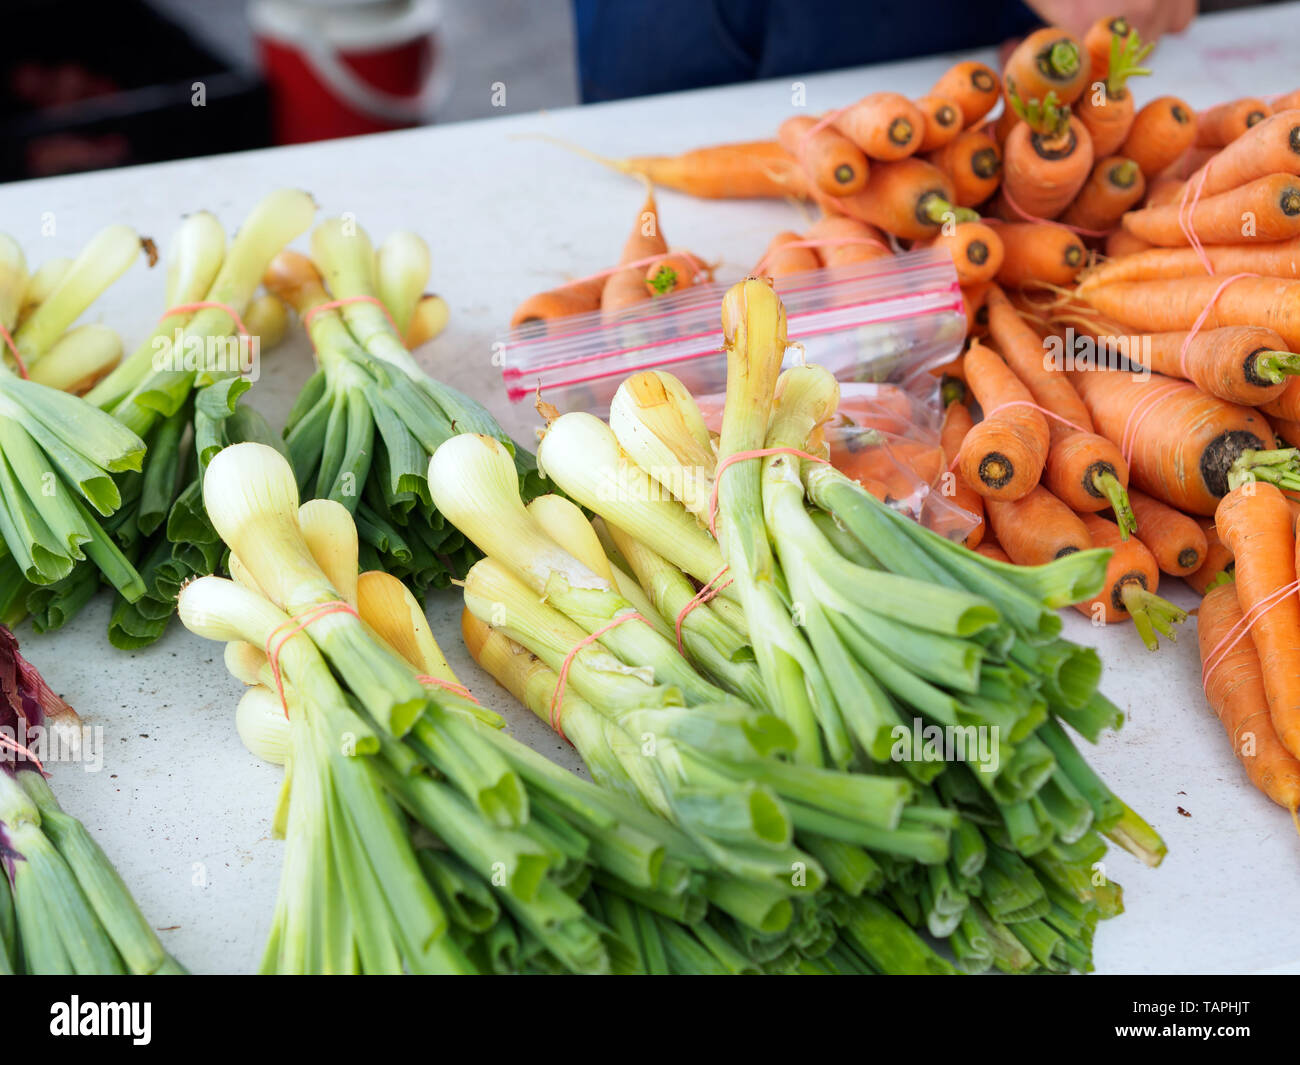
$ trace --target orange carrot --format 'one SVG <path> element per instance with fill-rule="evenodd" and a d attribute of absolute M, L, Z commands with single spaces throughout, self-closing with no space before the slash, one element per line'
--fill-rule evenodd
<path fill-rule="evenodd" d="M 1136 521 L 1129 505 L 1129 470 L 1118 447 L 1099 434 L 1066 429 L 1053 436 L 1043 476 L 1043 484 L 1074 511 L 1087 514 L 1112 508 L 1121 524 L 1122 533 L 1126 536 L 1133 531 Z"/>
<path fill-rule="evenodd" d="M 1048 368 L 1043 341 L 1026 322 L 1001 289 L 994 285 L 986 300 L 992 342 L 1001 353 L 1006 363 L 1028 390 L 1036 403 L 1059 417 L 1074 423 L 1086 431 L 1092 431 L 1092 419 L 1064 367 Z M 1060 422 L 1053 421 L 1052 434 L 1074 431 Z"/>
<path fill-rule="evenodd" d="M 976 342 L 966 351 L 965 366 L 968 383 L 984 412 L 984 419 L 968 432 L 959 450 L 959 467 L 964 480 L 986 498 L 1013 500 L 1023 497 L 1038 483 L 1046 460 L 1050 437 L 1046 418 L 1031 406 L 1034 398 L 995 351 Z"/>
<path fill-rule="evenodd" d="M 1262 100 L 1248 97 L 1223 103 L 1198 114 L 1198 129 L 1196 143 L 1198 147 L 1220 149 L 1228 145 L 1254 126 L 1258 125 L 1272 113 L 1272 108 Z"/>
<path fill-rule="evenodd" d="M 700 198 L 769 198 L 804 197 L 808 196 L 808 183 L 798 162 L 775 141 L 757 141 L 703 147 L 673 156 L 644 156 L 605 161 L 623 173 L 642 175 L 656 186 L 670 188 Z"/>
<path fill-rule="evenodd" d="M 644 282 L 652 296 L 662 296 L 677 293 L 693 286 L 704 276 L 705 272 L 699 259 L 685 253 L 669 253 L 651 262 L 644 273 Z"/>
<path fill-rule="evenodd" d="M 845 135 L 873 160 L 898 160 L 914 154 L 919 148 L 925 133 L 925 114 L 902 94 L 890 92 L 878 92 L 869 95 L 846 108 L 837 116 L 836 123 Z"/>
<path fill-rule="evenodd" d="M 1105 248 L 1105 255 L 1113 259 L 1124 256 L 1129 256 L 1154 247 L 1121 227 L 1112 231 L 1106 239 Z"/>
<path fill-rule="evenodd" d="M 1074 112 L 1081 123 L 1089 132 L 1095 155 L 1102 156 L 1115 154 L 1124 142 L 1133 123 L 1135 115 L 1132 93 L 1126 91 L 1117 97 L 1103 91 L 1088 90 L 1079 100 Z"/>
<path fill-rule="evenodd" d="M 981 222 L 963 222 L 951 228 L 951 233 L 942 233 L 931 241 L 924 242 L 926 246 L 948 251 L 956 267 L 959 281 L 963 286 L 991 280 L 1001 267 L 1004 253 L 1002 241 L 996 229 Z"/>
<path fill-rule="evenodd" d="M 1145 179 L 1136 163 L 1120 156 L 1110 156 L 1097 161 L 1091 175 L 1074 201 L 1060 218 L 1065 224 L 1088 230 L 1105 231 L 1115 227 L 1123 214 L 1140 201 L 1145 190 Z"/>
<path fill-rule="evenodd" d="M 1129 500 L 1137 522 L 1137 532 L 1154 557 L 1161 571 L 1169 575 L 1184 577 L 1193 573 L 1204 564 L 1208 545 L 1205 534 L 1195 519 L 1136 489 L 1130 489 Z"/>
<path fill-rule="evenodd" d="M 1085 297 L 1093 307 L 1143 333 L 1189 330 L 1228 278 L 1205 277 L 1106 284 L 1089 290 Z M 1300 282 L 1271 278 L 1241 278 L 1226 284 L 1202 324 L 1205 329 L 1229 325 L 1254 325 L 1273 330 L 1285 340 L 1287 350 L 1300 350 Z M 1008 259 L 1012 248 L 1004 233 Z"/>
<path fill-rule="evenodd" d="M 1123 541 L 1117 525 L 1095 514 L 1083 514 L 1082 520 L 1091 538 L 1093 547 L 1112 549 L 1102 591 L 1093 599 L 1076 604 L 1076 609 L 1093 619 L 1108 624 L 1132 618 L 1140 636 L 1150 651 L 1158 647 L 1157 632 L 1175 641 L 1174 625 L 1186 620 L 1187 613 L 1157 595 L 1160 571 L 1150 550 L 1135 536 Z"/>
<path fill-rule="evenodd" d="M 1266 414 L 1266 419 L 1275 436 L 1277 448 L 1295 448 L 1300 447 L 1300 421 L 1285 419 Z"/>
<path fill-rule="evenodd" d="M 949 175 L 954 185 L 954 202 L 959 206 L 973 207 L 985 201 L 996 191 L 1000 181 L 1002 158 L 998 143 L 983 130 L 967 129 L 948 144 L 927 156 L 928 160 Z"/>
<path fill-rule="evenodd" d="M 1071 203 L 1087 179 L 1095 159 L 1091 139 L 1085 127 L 1074 118 L 1066 118 L 1056 132 L 1038 133 L 1028 123 L 1020 123 L 1009 133 L 1003 151 L 1003 180 L 1000 192 L 998 214 L 1008 221 L 1019 221 L 1025 215 L 1038 219 L 1054 219 Z"/>
<path fill-rule="evenodd" d="M 1014 501 L 990 499 L 985 502 L 990 529 L 1003 549 L 1017 565 L 1042 565 L 1064 556 L 1093 546 L 1088 530 L 1079 516 L 1040 484 L 1024 496 Z"/>
<path fill-rule="evenodd" d="M 995 542 L 985 540 L 976 546 L 975 551 L 987 558 L 997 561 L 1010 564 L 1012 560 L 1000 546 Z"/>
<path fill-rule="evenodd" d="M 1105 81 L 1110 69 L 1112 42 L 1117 40 L 1123 42 L 1133 30 L 1125 16 L 1104 16 L 1092 24 L 1083 37 L 1083 44 L 1089 56 L 1089 78 L 1090 82 Z"/>
<path fill-rule="evenodd" d="M 1198 611 L 1198 636 L 1202 666 L 1209 669 L 1204 678 L 1206 698 L 1228 734 L 1233 750 L 1252 782 L 1261 792 L 1296 816 L 1300 803 L 1300 762 L 1283 744 L 1272 721 L 1261 658 L 1250 636 L 1232 642 L 1240 632 L 1243 614 L 1234 582 L 1228 581 L 1207 591 Z"/>
<path fill-rule="evenodd" d="M 1158 177 L 1148 185 L 1144 206 L 1159 206 L 1171 203 L 1177 202 L 1180 198 L 1184 182 L 1180 179 L 1166 175 Z"/>
<path fill-rule="evenodd" d="M 1152 247 L 1099 265 L 1080 281 L 1080 289 L 1085 292 L 1100 285 L 1125 281 L 1165 280 L 1208 276 L 1195 250 L 1188 248 L 1158 248 Z M 1300 279 L 1300 235 L 1287 240 L 1264 243 L 1212 245 L 1203 249 L 1218 277 L 1227 277 L 1240 273 L 1253 273 L 1268 277 Z"/>
<path fill-rule="evenodd" d="M 1127 85 L 1130 78 L 1151 73 L 1140 65 L 1154 45 L 1142 45 L 1136 31 L 1126 28 L 1120 35 L 1108 34 L 1106 59 L 1099 64 L 1094 53 L 1092 58 L 1089 89 L 1077 100 L 1074 112 L 1092 136 L 1095 154 L 1100 157 L 1115 154 L 1127 136 L 1134 120 L 1134 102 Z M 1126 20 L 1110 20 L 1127 28 Z M 1100 45 L 1095 34 L 1091 46 Z"/>
<path fill-rule="evenodd" d="M 963 130 L 963 116 L 959 104 L 952 98 L 940 95 L 927 95 L 916 100 L 915 104 L 924 115 L 924 130 L 921 143 L 916 151 L 923 152 L 934 151 L 949 143 Z"/>
<path fill-rule="evenodd" d="M 619 264 L 635 263 L 667 253 L 667 243 L 662 233 L 653 188 L 648 188 L 646 201 L 624 245 Z M 602 291 L 601 308 L 604 312 L 616 310 L 650 299 L 650 291 L 645 282 L 645 265 L 628 267 L 610 275 Z"/>
<path fill-rule="evenodd" d="M 1214 195 L 1276 173 L 1300 174 L 1300 108 L 1278 112 L 1253 127 L 1214 156 L 1207 167 L 1201 195 Z M 1200 182 L 1200 171 L 1188 178 L 1194 189 Z"/>
<path fill-rule="evenodd" d="M 962 442 L 973 427 L 974 421 L 969 409 L 963 402 L 953 401 L 945 409 L 940 434 L 940 440 L 945 470 L 950 471 L 943 481 L 940 493 L 955 505 L 978 519 L 978 524 L 963 541 L 967 547 L 977 547 L 985 533 L 985 510 L 982 497 L 951 468 L 959 455 Z"/>
<path fill-rule="evenodd" d="M 1006 141 L 1010 134 L 1023 121 L 1011 107 L 1005 107 L 992 127 L 993 136 L 1000 149 L 1004 148 Z"/>
<path fill-rule="evenodd" d="M 858 191 L 867 181 L 868 163 L 862 151 L 832 124 L 821 125 L 818 119 L 804 115 L 795 115 L 782 122 L 778 130 L 778 139 L 782 147 L 801 163 L 808 177 L 823 193 L 833 196 L 844 195 Z"/>
<path fill-rule="evenodd" d="M 1073 373 L 1072 381 L 1089 409 L 1098 432 L 1132 454 L 1129 461 L 1131 484 L 1176 508 L 1195 514 L 1213 514 L 1220 498 L 1228 492 L 1228 472 L 1243 451 L 1263 449 L 1271 434 L 1262 416 L 1254 409 L 1232 404 L 1201 392 L 1194 384 L 1152 374 L 1147 380 L 1128 372 L 1091 370 Z"/>
<path fill-rule="evenodd" d="M 1148 181 L 1170 166 L 1194 143 L 1197 133 L 1197 122 L 1195 114 L 1185 102 L 1173 96 L 1162 96 L 1151 101 L 1138 110 L 1127 136 L 1117 153 L 1137 162 Z"/>
<path fill-rule="evenodd" d="M 1216 527 L 1223 542 L 1233 552 L 1235 584 L 1241 609 L 1253 618 L 1249 631 L 1259 657 L 1271 720 L 1284 746 L 1294 755 L 1300 748 L 1300 670 L 1287 663 L 1295 655 L 1296 635 L 1300 630 L 1300 599 L 1294 591 L 1279 598 L 1274 594 L 1296 581 L 1296 547 L 1292 514 L 1282 493 L 1271 484 L 1251 482 L 1238 487 L 1224 497 L 1215 514 Z"/>
<path fill-rule="evenodd" d="M 1004 246 L 1004 258 L 997 280 L 1004 286 L 1016 287 L 1041 282 L 1063 285 L 1069 285 L 1086 263 L 1087 252 L 1080 238 L 1064 227 L 1047 223 L 1012 223 L 997 227 Z"/>
<path fill-rule="evenodd" d="M 509 323 L 514 327 L 533 322 L 541 322 L 594 311 L 600 308 L 601 295 L 608 276 L 603 274 L 598 277 L 582 280 L 531 296 L 517 307 Z"/>
<path fill-rule="evenodd" d="M 1185 212 L 1186 218 L 1199 240 L 1208 245 L 1239 244 L 1246 238 L 1267 241 L 1280 240 L 1300 234 L 1300 175 L 1274 174 L 1224 192 L 1201 198 L 1194 208 Z M 1124 226 L 1139 237 L 1159 246 L 1174 247 L 1186 246 L 1190 241 L 1180 225 L 1180 204 L 1167 204 L 1128 212 L 1123 219 Z"/>
<path fill-rule="evenodd" d="M 1300 88 L 1273 98 L 1269 101 L 1270 106 L 1275 114 L 1285 110 L 1300 109 Z"/>
<path fill-rule="evenodd" d="M 1188 342 L 1186 332 L 1155 333 L 1139 338 L 1137 350 L 1128 354 L 1142 364 L 1166 376 L 1186 377 L 1207 393 L 1231 402 L 1251 406 L 1267 403 L 1279 398 L 1286 391 L 1291 375 L 1300 374 L 1300 357 L 1286 351 L 1283 339 L 1271 330 L 1250 326 L 1229 326 L 1212 329 L 1202 329 Z"/>
<path fill-rule="evenodd" d="M 945 221 L 961 221 L 973 213 L 953 205 L 953 184 L 944 172 L 921 159 L 907 158 L 891 162 L 873 163 L 866 186 L 853 196 L 828 197 L 815 192 L 818 203 L 829 212 L 838 212 L 874 226 L 901 239 L 920 240 L 937 234 Z"/>
<path fill-rule="evenodd" d="M 821 262 L 815 250 L 810 247 L 800 247 L 786 248 L 785 245 L 804 242 L 804 238 L 790 230 L 777 233 L 770 242 L 762 258 L 760 267 L 764 276 L 775 278 L 817 269 L 821 266 Z"/>
<path fill-rule="evenodd" d="M 1195 518 L 1205 537 L 1207 546 L 1204 561 L 1198 569 L 1184 578 L 1187 584 L 1199 594 L 1205 595 L 1211 586 L 1221 580 L 1224 574 L 1231 575 L 1235 565 L 1232 553 L 1219 539 L 1213 520 L 1208 518 Z"/>
<path fill-rule="evenodd" d="M 961 110 L 963 118 L 962 126 L 968 128 L 984 117 L 998 100 L 1000 92 L 1000 82 L 995 72 L 985 64 L 975 61 L 962 61 L 950 67 L 931 89 L 929 94 L 947 97 L 956 101 Z"/>
<path fill-rule="evenodd" d="M 1055 27 L 1046 27 L 1027 35 L 1008 57 L 1004 69 L 1004 90 L 1009 103 L 1013 97 L 1021 101 L 1045 101 L 1051 93 L 1059 104 L 1067 105 L 1077 99 L 1087 85 L 1089 74 L 1089 61 L 1087 53 L 1080 41 L 1065 31 Z"/>
<path fill-rule="evenodd" d="M 988 283 L 979 283 L 971 285 L 965 285 L 961 288 L 965 315 L 967 323 L 967 337 L 977 337 L 985 335 L 988 329 L 987 296 L 992 286 Z"/>
<path fill-rule="evenodd" d="M 806 233 L 806 240 L 824 242 L 815 250 L 823 266 L 831 267 L 871 261 L 893 255 L 886 236 L 873 226 L 843 215 L 826 215 L 811 226 Z"/>

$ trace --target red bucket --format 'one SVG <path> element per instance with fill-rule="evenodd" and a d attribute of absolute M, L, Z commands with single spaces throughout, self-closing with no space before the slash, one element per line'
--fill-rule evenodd
<path fill-rule="evenodd" d="M 273 131 L 278 144 L 300 143 L 405 128 L 429 121 L 448 84 L 438 46 L 439 11 L 435 0 L 253 0 L 248 11 L 271 94 Z"/>

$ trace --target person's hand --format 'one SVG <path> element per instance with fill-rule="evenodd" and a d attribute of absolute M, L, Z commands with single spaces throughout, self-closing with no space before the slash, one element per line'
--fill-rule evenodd
<path fill-rule="evenodd" d="M 1153 42 L 1166 33 L 1176 33 L 1186 29 L 1196 15 L 1197 0 L 1026 0 L 1027 5 L 1047 24 L 1061 27 L 1081 38 L 1096 21 L 1106 16 L 1123 15 L 1137 32 L 1144 43 Z"/>

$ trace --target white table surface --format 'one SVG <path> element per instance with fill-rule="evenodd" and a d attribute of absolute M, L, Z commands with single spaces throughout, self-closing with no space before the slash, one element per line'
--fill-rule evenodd
<path fill-rule="evenodd" d="M 474 123 L 0 186 L 0 226 L 21 241 L 31 264 L 75 252 L 101 225 L 122 221 L 164 242 L 185 212 L 207 208 L 232 231 L 257 199 L 279 184 L 308 188 L 325 216 L 352 211 L 377 242 L 396 227 L 419 230 L 434 248 L 433 281 L 453 309 L 449 330 L 419 354 L 428 370 L 484 399 L 513 433 L 531 434 L 532 411 L 505 403 L 490 347 L 514 305 L 528 294 L 604 267 L 614 258 L 643 195 L 636 183 L 522 134 L 560 136 L 607 155 L 642 154 L 768 136 L 791 104 L 791 82 L 777 81 L 547 113 L 522 113 Z M 104 766 L 97 774 L 69 764 L 55 768 L 55 791 L 101 841 L 172 952 L 196 972 L 252 972 L 261 956 L 279 876 L 282 846 L 268 834 L 281 771 L 249 756 L 234 733 L 233 712 L 241 687 L 222 669 L 221 650 L 174 625 L 157 645 L 137 653 L 118 652 L 104 636 L 111 601 L 103 595 L 62 632 L 44 638 L 20 629 L 23 649 L 88 722 L 104 729 Z M 1102 926 L 1095 947 L 1100 972 L 1300 972 L 1300 844 L 1289 817 L 1251 788 L 1201 693 L 1193 621 L 1177 644 L 1148 655 L 1129 626 L 1101 630 L 1067 610 L 1066 635 L 1099 648 L 1107 665 L 1102 688 L 1129 712 L 1128 726 L 1088 755 L 1113 788 L 1162 831 L 1171 851 L 1162 868 L 1151 870 L 1114 850 L 1108 872 L 1124 885 L 1127 914 Z M 1185 36 L 1163 40 L 1152 60 L 1156 74 L 1137 85 L 1138 101 L 1171 92 L 1200 108 L 1235 96 L 1288 92 L 1300 79 L 1290 48 L 1300 31 L 1300 3 L 1200 19 Z M 800 228 L 800 214 L 786 203 L 696 201 L 663 191 L 662 222 L 670 242 L 725 261 L 722 276 L 740 276 L 778 228 Z M 430 618 L 452 664 L 483 701 L 506 714 L 517 736 L 572 768 L 575 756 L 470 663 L 458 637 L 458 597 L 446 592 L 431 601 Z M 921 95 L 952 59 L 937 57 L 806 78 L 808 108 L 823 111 L 880 88 Z M 117 327 L 131 347 L 149 332 L 162 307 L 164 277 L 139 265 L 114 286 L 89 315 Z M 271 355 L 250 400 L 279 425 L 311 366 L 307 341 L 298 334 Z M 1190 607 L 1194 597 L 1172 580 L 1169 594 Z M 528 107 L 511 92 L 511 109 Z"/>

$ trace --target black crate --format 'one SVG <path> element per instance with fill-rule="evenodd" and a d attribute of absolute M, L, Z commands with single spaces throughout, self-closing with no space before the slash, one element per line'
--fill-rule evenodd
<path fill-rule="evenodd" d="M 257 73 L 234 68 L 141 0 L 7 0 L 5 7 L 5 61 L 0 67 L 0 181 L 211 154 L 265 146 L 270 143 L 267 95 Z M 196 81 L 204 84 L 205 106 L 195 106 Z"/>

